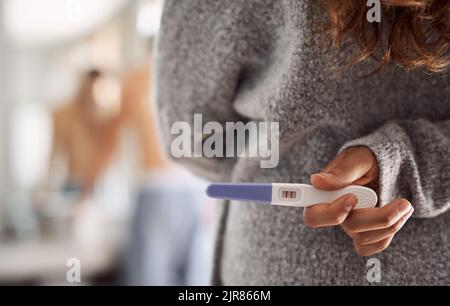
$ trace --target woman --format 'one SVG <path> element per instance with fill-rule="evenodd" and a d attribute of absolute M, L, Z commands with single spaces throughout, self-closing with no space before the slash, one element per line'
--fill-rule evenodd
<path fill-rule="evenodd" d="M 262 207 L 252 203 L 240 204 L 227 203 L 221 206 L 213 283 L 229 285 L 322 284 L 368 284 L 367 256 L 379 258 L 381 284 L 448 284 L 450 280 L 449 214 L 450 202 L 450 87 L 449 78 L 441 73 L 449 66 L 450 1 L 382 1 L 381 23 L 368 23 L 366 1 L 353 0 L 339 1 L 287 1 L 189 1 L 170 0 L 165 3 L 159 48 L 158 93 L 161 120 L 170 141 L 170 126 L 177 121 L 191 122 L 194 113 L 202 113 L 204 120 L 225 122 L 262 120 L 280 122 L 280 163 L 275 169 L 261 169 L 255 160 L 190 158 L 183 161 L 213 180 L 245 182 L 309 182 L 321 189 L 336 189 L 352 184 L 367 185 L 377 189 L 380 201 L 377 208 L 354 211 L 355 199 L 349 194 L 332 203 L 323 203 L 304 210 L 287 207 Z"/>

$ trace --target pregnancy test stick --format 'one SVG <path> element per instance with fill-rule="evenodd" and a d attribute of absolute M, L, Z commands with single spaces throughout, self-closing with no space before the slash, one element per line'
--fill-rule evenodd
<path fill-rule="evenodd" d="M 357 198 L 358 202 L 355 208 L 368 208 L 375 207 L 378 199 L 376 194 L 372 189 L 365 187 L 352 185 L 339 190 L 327 191 L 319 189 L 307 184 L 262 183 L 219 183 L 209 185 L 206 191 L 207 195 L 212 198 L 240 201 L 247 201 L 265 204 L 289 206 L 302 207 L 306 207 L 321 203 L 328 203 L 332 202 L 341 196 L 350 193 L 354 194 Z"/>

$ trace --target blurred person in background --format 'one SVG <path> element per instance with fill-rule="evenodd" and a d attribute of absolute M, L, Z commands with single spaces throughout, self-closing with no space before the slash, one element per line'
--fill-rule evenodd
<path fill-rule="evenodd" d="M 59 196 L 51 200 L 47 210 L 50 214 L 75 217 L 74 221 L 84 226 L 83 218 L 89 215 L 86 211 L 95 212 L 94 206 L 101 204 L 109 206 L 115 187 L 111 185 L 103 186 L 103 177 L 109 176 L 109 168 L 114 168 L 121 144 L 125 140 L 128 145 L 136 145 L 130 142 L 135 135 L 139 156 L 137 186 L 136 191 L 131 200 L 132 207 L 131 226 L 125 252 L 125 283 L 136 285 L 170 285 L 207 284 L 210 270 L 208 265 L 209 251 L 206 241 L 208 224 L 204 208 L 203 183 L 169 162 L 161 148 L 157 130 L 150 103 L 151 65 L 147 62 L 126 72 L 122 79 L 95 69 L 88 72 L 83 76 L 78 92 L 72 100 L 58 109 L 53 114 L 53 146 L 50 167 L 50 188 L 58 191 Z M 65 229 L 57 222 L 57 228 L 52 228 L 53 232 L 61 232 Z M 114 177 L 127 175 L 123 172 L 110 172 Z M 88 222 L 99 223 L 103 215 Z M 127 156 L 128 163 L 134 156 Z M 63 173 L 63 168 L 67 168 L 67 173 Z"/>
<path fill-rule="evenodd" d="M 92 70 L 85 74 L 81 82 L 78 92 L 72 101 L 62 106 L 53 113 L 53 145 L 50 166 L 50 177 L 56 179 L 52 183 L 57 185 L 64 192 L 76 193 L 76 208 L 80 205 L 92 194 L 97 180 L 103 173 L 110 162 L 119 139 L 119 133 L 122 119 L 121 112 L 121 85 L 118 77 L 104 74 L 97 70 Z M 58 180 L 58 173 L 61 168 L 61 161 L 67 165 L 68 171 L 64 178 Z"/>
<path fill-rule="evenodd" d="M 205 239 L 207 232 L 207 218 L 205 218 L 205 199 L 202 195 L 204 188 L 203 183 L 183 170 L 170 163 L 161 148 L 155 121 L 150 103 L 151 89 L 151 64 L 147 62 L 135 69 L 131 69 L 124 77 L 123 94 L 123 112 L 131 128 L 137 132 L 140 154 L 142 175 L 139 180 L 135 203 L 135 211 L 132 218 L 129 245 L 126 252 L 126 283 L 133 285 L 204 285 L 208 283 L 209 276 L 208 255 L 208 246 Z"/>
<path fill-rule="evenodd" d="M 126 185 L 117 181 L 117 169 L 115 169 L 121 128 L 123 120 L 121 94 L 121 83 L 118 75 L 111 73 L 105 73 L 95 68 L 83 74 L 77 91 L 73 98 L 52 112 L 53 130 L 53 140 L 50 159 L 49 174 L 44 185 L 37 186 L 34 193 L 34 207 L 40 226 L 40 234 L 45 238 L 73 238 L 77 241 L 84 243 L 94 243 L 105 242 L 104 231 L 101 224 L 111 217 L 120 205 L 124 206 L 124 190 L 118 190 L 117 185 Z M 106 205 L 109 213 L 104 214 Z M 119 215 L 123 213 L 119 211 L 114 214 Z M 117 199 L 112 202 L 111 198 Z"/>

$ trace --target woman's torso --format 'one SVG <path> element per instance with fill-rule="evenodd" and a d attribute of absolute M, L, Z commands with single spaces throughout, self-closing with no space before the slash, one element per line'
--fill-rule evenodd
<path fill-rule="evenodd" d="M 365 78 L 377 66 L 370 60 L 347 71 L 338 72 L 350 59 L 351 45 L 337 52 L 329 47 L 313 47 L 311 21 L 319 22 L 324 14 L 318 1 L 281 1 L 274 10 L 280 19 L 277 28 L 276 41 L 266 55 L 266 60 L 259 63 L 247 74 L 253 77 L 242 81 L 234 105 L 237 113 L 254 120 L 276 121 L 280 123 L 280 163 L 276 169 L 261 169 L 258 161 L 241 159 L 235 164 L 232 175 L 233 181 L 280 182 L 309 182 L 310 174 L 317 172 L 329 162 L 344 143 L 370 133 L 390 120 L 424 118 L 434 121 L 450 118 L 450 81 L 448 77 L 430 75 L 418 71 L 408 73 L 397 67 L 391 66 L 381 73 Z M 303 225 L 302 210 L 288 207 L 261 207 L 254 204 L 232 203 L 223 210 L 225 217 L 221 229 L 224 236 L 218 257 L 220 281 L 225 284 L 367 284 L 367 258 L 358 257 L 353 250 L 351 241 L 339 228 L 309 229 Z M 382 284 L 419 284 L 442 283 L 448 276 L 450 252 L 448 227 L 450 217 L 447 213 L 432 219 L 413 219 L 397 234 L 388 250 L 374 257 L 380 259 Z"/>

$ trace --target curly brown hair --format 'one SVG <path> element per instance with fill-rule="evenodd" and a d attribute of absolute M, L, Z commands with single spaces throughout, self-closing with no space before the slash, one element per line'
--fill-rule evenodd
<path fill-rule="evenodd" d="M 359 63 L 369 57 L 375 58 L 379 64 L 379 71 L 388 63 L 394 63 L 404 67 L 407 71 L 420 68 L 430 72 L 440 73 L 446 71 L 450 65 L 449 53 L 450 49 L 450 0 L 381 0 L 381 22 L 367 22 L 366 15 L 369 8 L 366 0 L 322 0 L 328 14 L 328 20 L 325 30 L 330 33 L 333 42 L 338 48 L 347 36 L 352 36 L 358 44 L 359 49 L 349 66 Z"/>

